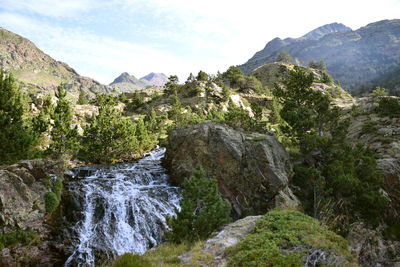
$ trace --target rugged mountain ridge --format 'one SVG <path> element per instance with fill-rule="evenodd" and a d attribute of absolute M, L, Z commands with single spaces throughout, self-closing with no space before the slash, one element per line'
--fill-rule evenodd
<path fill-rule="evenodd" d="M 387 75 L 400 67 L 400 19 L 394 20 L 385 20 L 373 23 L 354 31 L 350 31 L 346 26 L 332 26 L 326 25 L 314 30 L 300 38 L 288 38 L 283 40 L 276 38 L 270 41 L 263 50 L 259 51 L 244 64 L 239 66 L 242 71 L 247 74 L 251 73 L 256 68 L 265 64 L 274 62 L 281 51 L 289 53 L 293 58 L 297 58 L 305 64 L 308 64 L 313 59 L 317 61 L 324 60 L 326 64 L 328 72 L 332 75 L 335 80 L 339 80 L 344 88 L 353 91 L 362 86 L 370 87 L 379 85 L 380 77 Z M 330 30 L 338 30 L 330 33 Z"/>
<path fill-rule="evenodd" d="M 39 91 L 43 92 L 54 91 L 61 82 L 64 83 L 65 88 L 72 93 L 76 95 L 78 91 L 84 91 L 89 94 L 97 92 L 102 93 L 112 92 L 112 88 L 102 84 L 90 78 L 81 76 L 72 68 L 65 63 L 55 60 L 43 52 L 38 48 L 29 40 L 0 27 L 0 67 L 6 71 L 10 72 L 22 83 L 24 88 L 31 91 Z"/>
<path fill-rule="evenodd" d="M 162 73 L 155 73 L 153 72 L 139 79 L 134 76 L 126 72 L 124 72 L 114 80 L 110 85 L 111 86 L 116 88 L 120 91 L 132 91 L 142 89 L 153 86 L 160 87 L 164 86 L 168 79 L 166 75 Z"/>

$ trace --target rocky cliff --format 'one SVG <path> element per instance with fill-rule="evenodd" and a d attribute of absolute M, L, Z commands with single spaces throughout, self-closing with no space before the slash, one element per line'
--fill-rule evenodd
<path fill-rule="evenodd" d="M 207 177 L 216 177 L 220 193 L 229 200 L 236 215 L 240 217 L 247 213 L 254 214 L 262 214 L 274 207 L 282 205 L 296 205 L 297 200 L 287 186 L 293 174 L 292 165 L 284 148 L 274 137 L 261 134 L 246 134 L 228 127 L 208 122 L 202 124 L 175 129 L 169 134 L 164 163 L 168 170 L 171 178 L 175 184 L 182 185 L 184 178 L 190 176 L 193 169 L 202 166 Z"/>
<path fill-rule="evenodd" d="M 63 164 L 59 162 L 38 159 L 40 160 L 23 161 L 14 165 L 0 166 L 0 233 L 6 234 L 18 230 L 23 230 L 30 229 L 34 233 L 38 235 L 38 240 L 31 244 L 14 244 L 1 250 L 0 266 L 19 266 L 22 261 L 26 265 L 52 266 L 61 260 L 56 248 L 59 244 L 54 236 L 58 231 L 53 225 L 54 218 L 45 212 L 45 201 L 44 194 L 50 190 L 48 188 L 55 176 L 62 176 Z"/>
<path fill-rule="evenodd" d="M 347 28 L 343 27 L 335 31 L 334 26 L 331 33 L 329 27 L 324 26 L 313 31 L 300 38 L 288 38 L 283 40 L 276 38 L 269 42 L 264 49 L 258 52 L 244 64 L 239 66 L 244 73 L 248 74 L 258 67 L 268 63 L 274 62 L 281 51 L 288 52 L 293 58 L 297 58 L 307 64 L 313 59 L 317 61 L 324 60 L 328 70 L 335 80 L 340 80 L 343 87 L 352 91 L 362 86 L 369 86 L 378 85 L 382 81 L 380 77 L 391 74 L 400 67 L 400 20 L 385 20 L 369 24 L 355 31 L 351 31 Z M 389 88 L 395 91 L 399 89 Z"/>

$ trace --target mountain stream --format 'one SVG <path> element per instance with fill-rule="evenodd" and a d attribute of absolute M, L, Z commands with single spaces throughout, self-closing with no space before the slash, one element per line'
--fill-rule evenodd
<path fill-rule="evenodd" d="M 152 152 L 147 156 L 136 162 L 132 163 L 109 166 L 91 167 L 84 167 L 73 170 L 75 178 L 67 184 L 67 189 L 82 204 L 81 219 L 72 227 L 77 237 L 74 252 L 65 263 L 65 266 L 94 266 L 97 258 L 110 259 L 128 252 L 142 254 L 148 249 L 157 245 L 162 241 L 166 226 L 165 216 L 171 216 L 175 214 L 174 209 L 179 207 L 179 201 L 181 197 L 181 192 L 179 188 L 168 185 L 168 177 L 164 168 L 160 165 L 166 149 L 159 149 Z"/>

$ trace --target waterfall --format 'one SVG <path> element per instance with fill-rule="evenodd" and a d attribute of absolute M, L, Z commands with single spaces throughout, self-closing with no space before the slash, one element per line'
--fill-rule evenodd
<path fill-rule="evenodd" d="M 94 266 L 98 254 L 110 258 L 129 252 L 142 254 L 150 248 L 159 244 L 167 227 L 164 216 L 171 216 L 175 214 L 174 209 L 179 207 L 179 201 L 181 197 L 180 189 L 169 185 L 165 170 L 161 165 L 161 159 L 164 155 L 166 149 L 157 149 L 137 162 L 126 164 L 119 164 L 111 166 L 91 167 L 86 167 L 74 170 L 76 177 L 81 173 L 86 173 L 82 179 L 73 179 L 67 185 L 67 189 L 82 202 L 82 220 L 78 221 L 73 228 L 77 236 L 77 243 L 73 253 L 66 262 L 64 266 Z"/>

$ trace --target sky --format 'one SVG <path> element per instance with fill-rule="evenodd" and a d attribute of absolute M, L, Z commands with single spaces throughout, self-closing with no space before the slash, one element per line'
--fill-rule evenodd
<path fill-rule="evenodd" d="M 183 83 L 190 73 L 197 74 L 200 69 L 209 73 L 223 72 L 230 66 L 244 63 L 274 38 L 299 37 L 320 26 L 335 22 L 342 23 L 354 30 L 378 20 L 400 18 L 400 0 L 301 0 L 281 0 L 277 1 L 263 0 L 205 0 L 199 1 L 183 0 L 0 0 L 0 27 L 4 28 L 27 38 L 43 51 L 55 59 L 66 63 L 76 70 L 79 74 L 93 78 L 107 85 L 123 72 L 127 72 L 139 78 L 151 72 L 161 72 L 167 75 L 177 75 Z"/>

